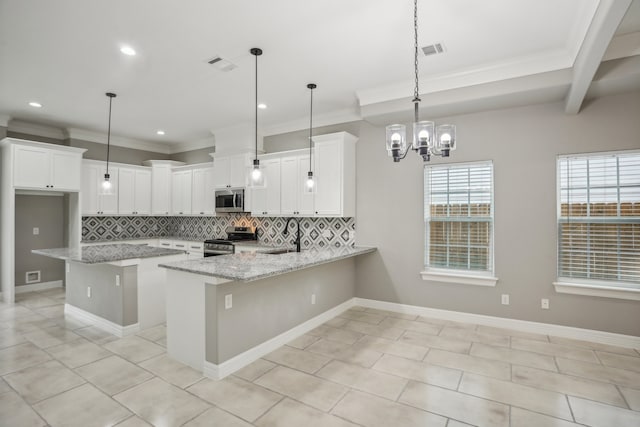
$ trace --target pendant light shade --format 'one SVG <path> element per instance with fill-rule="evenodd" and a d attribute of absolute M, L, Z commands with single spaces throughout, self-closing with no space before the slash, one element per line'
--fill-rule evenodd
<path fill-rule="evenodd" d="M 253 167 L 250 176 L 250 186 L 253 188 L 261 188 L 266 186 L 265 177 L 263 172 L 260 166 L 260 162 L 257 156 L 258 156 L 258 56 L 262 55 L 263 51 L 259 48 L 250 48 L 250 53 L 255 56 L 255 100 L 254 104 L 255 112 L 255 157 L 253 161 Z"/>
<path fill-rule="evenodd" d="M 113 186 L 110 180 L 109 168 L 110 146 L 110 135 L 111 121 L 112 101 L 116 96 L 116 94 L 108 92 L 106 95 L 109 99 L 109 108 L 108 123 L 107 146 L 106 169 L 103 181 L 101 185 L 100 193 L 103 195 L 112 195 L 114 192 Z"/>
<path fill-rule="evenodd" d="M 306 86 L 310 91 L 310 114 L 309 137 L 309 169 L 307 174 L 307 178 L 305 182 L 304 191 L 307 193 L 315 193 L 317 186 L 316 179 L 313 174 L 312 167 L 312 131 L 313 127 L 312 123 L 313 113 L 313 90 L 318 87 L 315 83 L 311 83 Z"/>
<path fill-rule="evenodd" d="M 414 103 L 414 120 L 412 128 L 413 134 L 410 143 L 407 143 L 406 128 L 403 124 L 391 124 L 386 127 L 386 147 L 389 156 L 393 158 L 393 162 L 398 162 L 406 157 L 409 149 L 413 149 L 426 162 L 430 160 L 431 155 L 446 157 L 456 148 L 456 129 L 454 125 L 448 124 L 437 126 L 431 121 L 419 121 L 419 85 L 418 55 L 419 51 L 418 42 L 417 0 L 414 0 L 414 61 L 415 83 L 413 103 Z"/>

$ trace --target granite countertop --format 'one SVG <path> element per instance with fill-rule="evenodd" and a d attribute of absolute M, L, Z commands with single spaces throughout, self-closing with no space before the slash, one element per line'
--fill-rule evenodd
<path fill-rule="evenodd" d="M 282 274 L 363 254 L 374 252 L 377 248 L 369 247 L 332 247 L 320 249 L 312 249 L 304 250 L 300 253 L 292 252 L 282 254 L 250 253 L 243 253 L 204 258 L 200 259 L 159 264 L 159 267 L 207 276 L 217 277 L 234 281 L 248 282 Z"/>
<path fill-rule="evenodd" d="M 182 250 L 153 247 L 145 245 L 127 244 L 106 244 L 104 245 L 89 246 L 77 248 L 61 248 L 32 250 L 32 253 L 49 257 L 88 264 L 93 264 L 120 261 L 131 259 L 159 257 L 182 254 L 187 252 Z"/>

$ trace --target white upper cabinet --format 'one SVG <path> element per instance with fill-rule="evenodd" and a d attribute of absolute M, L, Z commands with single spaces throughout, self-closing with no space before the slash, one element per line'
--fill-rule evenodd
<path fill-rule="evenodd" d="M 194 169 L 192 173 L 192 214 L 197 215 L 215 215 L 215 199 L 214 168 L 210 167 L 206 168 Z"/>
<path fill-rule="evenodd" d="M 305 192 L 305 187 L 307 175 L 309 168 L 309 153 L 302 155 L 292 155 L 281 158 L 281 214 L 288 216 L 314 216 L 314 193 Z"/>
<path fill-rule="evenodd" d="M 33 143 L 29 142 L 24 144 L 13 144 L 14 165 L 13 185 L 17 188 L 65 191 L 79 191 L 81 185 L 82 150 L 68 147 L 60 148 L 49 148 L 45 146 L 52 144 Z"/>
<path fill-rule="evenodd" d="M 215 188 L 238 188 L 246 186 L 246 177 L 250 164 L 249 159 L 249 155 L 245 154 L 240 155 L 224 156 L 216 156 L 214 159 L 214 170 L 213 175 L 215 184 Z"/>
<path fill-rule="evenodd" d="M 265 180 L 265 188 L 251 188 L 251 212 L 252 216 L 276 216 L 281 214 L 281 158 L 274 158 L 262 159 L 260 162 Z"/>
<path fill-rule="evenodd" d="M 101 194 L 102 183 L 106 172 L 106 164 L 103 162 L 89 162 L 85 161 L 82 165 L 81 205 L 82 215 L 114 215 L 118 214 L 119 174 L 118 168 L 109 166 L 109 173 L 113 191 L 108 195 Z"/>
<path fill-rule="evenodd" d="M 171 166 L 167 165 L 168 166 L 152 166 L 151 197 L 152 207 L 151 209 L 152 215 L 169 215 L 171 208 L 170 204 L 171 200 L 171 181 L 172 173 Z"/>
<path fill-rule="evenodd" d="M 192 182 L 193 170 L 181 170 L 179 171 L 173 171 L 172 176 L 172 215 L 191 215 L 192 211 Z"/>
<path fill-rule="evenodd" d="M 356 185 L 355 181 L 356 170 L 355 147 L 357 137 L 345 132 L 323 135 L 313 137 L 315 149 L 315 166 L 314 175 L 318 181 L 315 196 L 315 216 L 328 216 L 355 217 L 355 209 Z"/>
<path fill-rule="evenodd" d="M 122 215 L 134 215 L 143 214 L 147 215 L 151 213 L 151 172 L 147 168 L 143 169 L 120 167 L 118 173 L 119 177 L 118 188 L 118 212 Z"/>

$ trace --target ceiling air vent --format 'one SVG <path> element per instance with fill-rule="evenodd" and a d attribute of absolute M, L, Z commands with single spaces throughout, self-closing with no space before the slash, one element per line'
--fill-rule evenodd
<path fill-rule="evenodd" d="M 434 43 L 436 44 L 429 45 L 422 47 L 422 50 L 425 56 L 429 56 L 431 55 L 443 53 L 445 50 L 444 45 L 441 43 Z"/>
<path fill-rule="evenodd" d="M 228 60 L 223 58 L 219 56 L 216 56 L 206 62 L 210 63 L 209 64 L 214 66 L 221 71 L 227 72 L 237 68 L 237 65 Z"/>

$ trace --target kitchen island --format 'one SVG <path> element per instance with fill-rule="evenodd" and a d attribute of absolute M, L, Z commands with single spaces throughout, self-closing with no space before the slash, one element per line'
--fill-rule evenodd
<path fill-rule="evenodd" d="M 158 265 L 167 269 L 167 350 L 170 356 L 201 371 L 210 378 L 219 379 L 226 376 L 341 313 L 351 304 L 355 295 L 355 257 L 375 252 L 375 247 L 331 247 L 278 254 L 259 253 L 244 253 L 162 264 Z"/>
<path fill-rule="evenodd" d="M 133 244 L 107 244 L 74 248 L 64 248 L 33 250 L 33 253 L 66 261 L 65 290 L 65 315 L 73 316 L 115 335 L 122 337 L 165 322 L 166 318 L 165 300 L 166 270 L 158 268 L 158 263 L 180 261 L 188 258 L 184 250 L 162 248 Z"/>

